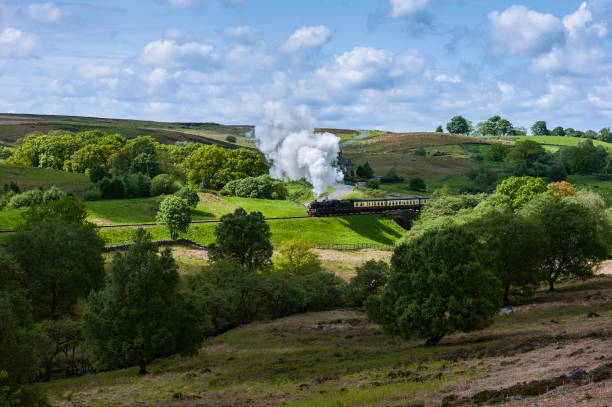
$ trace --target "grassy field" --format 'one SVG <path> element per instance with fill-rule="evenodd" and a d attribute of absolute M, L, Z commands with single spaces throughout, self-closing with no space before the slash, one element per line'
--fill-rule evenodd
<path fill-rule="evenodd" d="M 584 138 L 574 137 L 552 136 L 519 136 L 515 137 L 510 137 L 516 141 L 521 140 L 530 140 L 535 141 L 541 144 L 547 145 L 558 146 L 577 146 L 581 141 L 585 140 Z M 612 143 L 609 143 L 598 140 L 592 140 L 595 146 L 599 146 L 600 145 L 605 147 L 608 149 L 612 149 Z"/>
<path fill-rule="evenodd" d="M 371 215 L 360 216 L 287 220 L 274 220 L 268 221 L 272 235 L 271 241 L 274 246 L 279 246 L 285 241 L 297 237 L 301 237 L 313 243 L 332 244 L 354 244 L 359 243 L 375 245 L 393 245 L 399 238 L 403 236 L 404 230 L 393 221 L 387 218 Z M 214 241 L 214 230 L 217 224 L 200 224 L 191 226 L 187 233 L 180 235 L 207 246 Z M 116 229 L 101 229 L 99 233 L 104 238 L 107 245 L 126 243 L 133 241 L 132 237 L 134 232 L 134 228 L 120 228 Z M 169 239 L 169 234 L 166 228 L 159 226 L 147 228 L 155 240 Z"/>
<path fill-rule="evenodd" d="M 8 164 L 0 159 L 0 186 L 11 181 L 16 182 L 22 190 L 31 189 L 40 187 L 47 188 L 53 185 L 64 191 L 72 191 L 76 194 L 79 195 L 85 192 L 91 184 L 88 176 L 84 174 L 66 172 L 52 169 L 27 167 Z"/>
<path fill-rule="evenodd" d="M 496 317 L 493 325 L 482 331 L 445 337 L 439 346 L 425 347 L 422 340 L 403 340 L 384 335 L 377 326 L 370 324 L 361 310 L 339 310 L 299 315 L 272 321 L 252 323 L 207 340 L 196 356 L 163 358 L 151 364 L 148 376 L 137 376 L 137 367 L 50 382 L 42 385 L 55 406 L 87 405 L 92 406 L 146 405 L 203 406 L 238 405 L 265 406 L 282 404 L 288 406 L 440 406 L 444 398 L 448 400 L 474 397 L 478 392 L 484 401 L 496 390 L 505 389 L 522 382 L 541 381 L 569 373 L 576 365 L 588 371 L 610 362 L 612 303 L 604 301 L 584 301 L 585 295 L 598 291 L 607 295 L 612 292 L 612 279 L 600 278 L 586 283 L 572 283 L 571 289 L 552 294 L 541 293 L 510 315 Z M 560 388 L 542 386 L 541 395 L 522 393 L 519 386 L 503 405 L 509 407 L 533 405 L 560 407 L 580 403 L 589 392 L 588 405 L 603 406 L 612 403 L 612 389 L 609 379 L 601 382 L 568 383 Z M 600 318 L 584 318 L 590 312 L 596 312 Z"/>
<path fill-rule="evenodd" d="M 567 180 L 574 185 L 575 185 L 578 190 L 583 189 L 598 193 L 605 199 L 607 206 L 612 205 L 612 180 L 603 180 L 594 175 L 570 175 Z"/>

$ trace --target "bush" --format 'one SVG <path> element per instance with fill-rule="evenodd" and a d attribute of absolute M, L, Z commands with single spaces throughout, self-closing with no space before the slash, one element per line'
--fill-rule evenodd
<path fill-rule="evenodd" d="M 357 275 L 352 278 L 349 284 L 349 299 L 352 305 L 357 306 L 361 306 L 370 295 L 377 295 L 386 284 L 388 279 L 389 271 L 389 265 L 383 261 L 369 260 L 363 265 L 356 268 Z"/>
<path fill-rule="evenodd" d="M 184 186 L 178 190 L 174 195 L 175 195 L 187 201 L 188 205 L 191 207 L 195 208 L 199 202 L 199 197 L 197 193 L 190 188 L 186 186 Z"/>
<path fill-rule="evenodd" d="M 10 157 L 12 153 L 10 149 L 4 146 L 0 145 L 0 159 L 6 159 Z"/>
<path fill-rule="evenodd" d="M 146 197 L 150 195 L 151 180 L 148 176 L 141 173 L 132 173 L 119 178 L 124 182 L 126 189 L 126 196 L 129 198 Z"/>
<path fill-rule="evenodd" d="M 146 153 L 141 153 L 135 157 L 132 161 L 130 165 L 130 173 L 141 173 L 146 175 L 152 177 L 156 176 L 158 172 L 158 165 L 154 156 L 154 155 Z"/>
<path fill-rule="evenodd" d="M 366 182 L 366 188 L 373 189 L 379 189 L 380 184 L 378 180 L 372 179 L 371 179 Z"/>
<path fill-rule="evenodd" d="M 43 202 L 47 202 L 60 200 L 62 198 L 66 195 L 64 192 L 53 186 L 51 186 L 51 187 L 43 192 Z"/>
<path fill-rule="evenodd" d="M 178 186 L 171 176 L 167 174 L 159 174 L 152 179 L 151 182 L 150 192 L 151 196 L 157 196 L 163 194 L 172 194 L 178 190 Z"/>
<path fill-rule="evenodd" d="M 43 191 L 40 189 L 34 189 L 16 195 L 12 197 L 8 205 L 11 208 L 19 208 L 38 204 L 42 203 L 43 199 Z"/>
<path fill-rule="evenodd" d="M 426 189 L 426 185 L 423 179 L 417 177 L 411 179 L 409 185 L 410 189 L 416 191 L 425 191 Z"/>
<path fill-rule="evenodd" d="M 283 182 L 272 179 L 269 175 L 264 175 L 257 177 L 249 177 L 228 182 L 223 188 L 221 192 L 223 194 L 250 198 L 271 199 L 276 199 L 281 200 L 286 199 L 288 192 Z"/>
<path fill-rule="evenodd" d="M 423 147 L 419 147 L 414 150 L 414 155 L 417 156 L 426 156 L 427 154 L 426 150 Z"/>
<path fill-rule="evenodd" d="M 126 190 L 124 182 L 120 178 L 116 178 L 108 179 L 110 178 L 105 178 L 97 184 L 99 188 L 104 199 L 118 199 L 126 197 Z"/>
<path fill-rule="evenodd" d="M 103 198 L 101 188 L 97 185 L 95 185 L 91 187 L 84 193 L 84 199 L 87 201 L 93 201 L 100 200 Z"/>
<path fill-rule="evenodd" d="M 301 286 L 295 283 L 293 278 L 287 273 L 274 272 L 263 276 L 260 284 L 266 317 L 275 318 L 279 318 L 299 312 L 304 307 L 305 297 L 305 293 Z"/>
<path fill-rule="evenodd" d="M 321 270 L 320 257 L 314 252 L 310 243 L 301 237 L 284 242 L 279 250 L 279 254 L 275 261 L 276 268 L 292 276 L 307 274 Z"/>
<path fill-rule="evenodd" d="M 305 292 L 304 301 L 304 306 L 303 310 L 306 312 L 313 311 L 321 311 L 344 305 L 344 297 L 346 292 L 347 284 L 340 278 L 331 273 L 321 271 L 296 277 L 295 282 Z"/>
<path fill-rule="evenodd" d="M 156 222 L 167 227 L 173 240 L 177 239 L 179 232 L 186 232 L 191 221 L 191 210 L 185 199 L 172 195 L 166 197 L 161 203 L 156 216 Z"/>
<path fill-rule="evenodd" d="M 381 179 L 382 184 L 383 183 L 402 183 L 404 182 L 404 178 L 400 176 L 396 173 L 395 169 L 390 169 Z"/>
<path fill-rule="evenodd" d="M 410 243 L 404 243 L 395 249 L 391 262 L 391 271 L 388 284 L 380 296 L 368 298 L 365 304 L 368 316 L 371 320 L 381 325 L 386 332 L 408 338 L 416 337 L 426 339 L 428 345 L 435 345 L 446 335 L 459 331 L 467 332 L 483 328 L 493 323 L 493 318 L 501 304 L 503 292 L 499 280 L 481 266 L 476 255 L 476 236 L 459 227 L 448 227 L 427 232 Z"/>
<path fill-rule="evenodd" d="M 235 136 L 230 135 L 225 138 L 226 141 L 231 143 L 235 143 L 237 140 Z"/>
<path fill-rule="evenodd" d="M 91 182 L 95 183 L 103 179 L 108 177 L 109 175 L 104 165 L 98 164 L 96 164 L 91 167 L 89 171 L 89 175 Z"/>

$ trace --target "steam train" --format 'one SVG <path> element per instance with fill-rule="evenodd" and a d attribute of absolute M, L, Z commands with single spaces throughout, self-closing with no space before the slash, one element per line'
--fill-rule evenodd
<path fill-rule="evenodd" d="M 308 204 L 308 214 L 311 216 L 322 216 L 343 215 L 358 214 L 379 213 L 391 210 L 406 209 L 419 210 L 427 201 L 429 197 L 422 197 L 414 196 L 410 197 L 383 199 L 364 199 L 342 200 L 330 200 L 314 201 Z"/>

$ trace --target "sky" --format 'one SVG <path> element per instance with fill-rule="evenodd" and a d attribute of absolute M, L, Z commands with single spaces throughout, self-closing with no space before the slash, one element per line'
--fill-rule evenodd
<path fill-rule="evenodd" d="M 497 114 L 517 125 L 529 128 L 536 120 L 545 120 L 550 128 L 560 126 L 586 130 L 612 126 L 612 0 L 535 0 L 531 1 L 481 0 L 85 0 L 58 1 L 0 0 L 0 112 L 73 115 L 167 121 L 259 124 L 271 104 L 308 110 L 317 126 L 324 127 L 410 131 L 432 131 L 458 114 L 476 123 Z"/>

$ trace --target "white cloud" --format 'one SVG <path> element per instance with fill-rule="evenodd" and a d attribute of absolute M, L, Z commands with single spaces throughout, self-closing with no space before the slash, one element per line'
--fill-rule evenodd
<path fill-rule="evenodd" d="M 40 3 L 32 4 L 27 7 L 27 13 L 30 18 L 37 21 L 50 23 L 59 21 L 58 20 L 62 17 L 62 13 L 60 9 L 56 7 L 54 3 L 50 2 Z"/>
<path fill-rule="evenodd" d="M 442 75 L 438 75 L 435 77 L 435 81 L 440 82 L 454 83 L 458 83 L 462 81 L 461 80 L 458 75 L 450 76 L 444 75 L 446 74 L 440 74 Z"/>
<path fill-rule="evenodd" d="M 0 56 L 9 59 L 27 58 L 32 56 L 38 47 L 38 42 L 35 36 L 23 32 L 15 28 L 9 27 L 0 32 Z"/>
<path fill-rule="evenodd" d="M 331 32 L 326 26 L 322 25 L 316 26 L 305 26 L 300 28 L 293 33 L 283 45 L 281 48 L 285 51 L 292 52 L 296 51 L 302 48 L 313 48 L 321 46 L 328 42 L 331 37 Z"/>
<path fill-rule="evenodd" d="M 207 0 L 168 0 L 170 5 L 173 7 L 181 8 L 185 8 L 189 7 L 198 6 L 204 3 Z"/>
<path fill-rule="evenodd" d="M 425 10 L 430 0 L 389 0 L 391 7 L 391 17 L 397 18 L 402 17 L 408 17 L 413 16 L 422 12 Z"/>
<path fill-rule="evenodd" d="M 562 42 L 564 38 L 563 31 L 563 24 L 559 19 L 551 14 L 545 14 L 530 10 L 523 6 L 513 5 L 502 12 L 492 11 L 488 16 L 491 23 L 491 34 L 495 43 L 503 49 L 508 51 L 512 54 L 537 54 L 544 51 L 550 50 L 554 44 Z"/>
<path fill-rule="evenodd" d="M 228 26 L 223 29 L 223 33 L 228 39 L 240 42 L 247 43 L 252 43 L 256 42 L 260 40 L 260 34 L 258 29 L 254 27 L 246 25 L 239 26 Z"/>
<path fill-rule="evenodd" d="M 175 40 L 158 40 L 149 43 L 144 47 L 141 58 L 142 63 L 168 68 L 179 67 L 198 66 L 203 68 L 203 65 L 212 62 L 215 58 L 212 46 L 207 44 L 195 42 L 191 42 L 180 45 Z"/>

